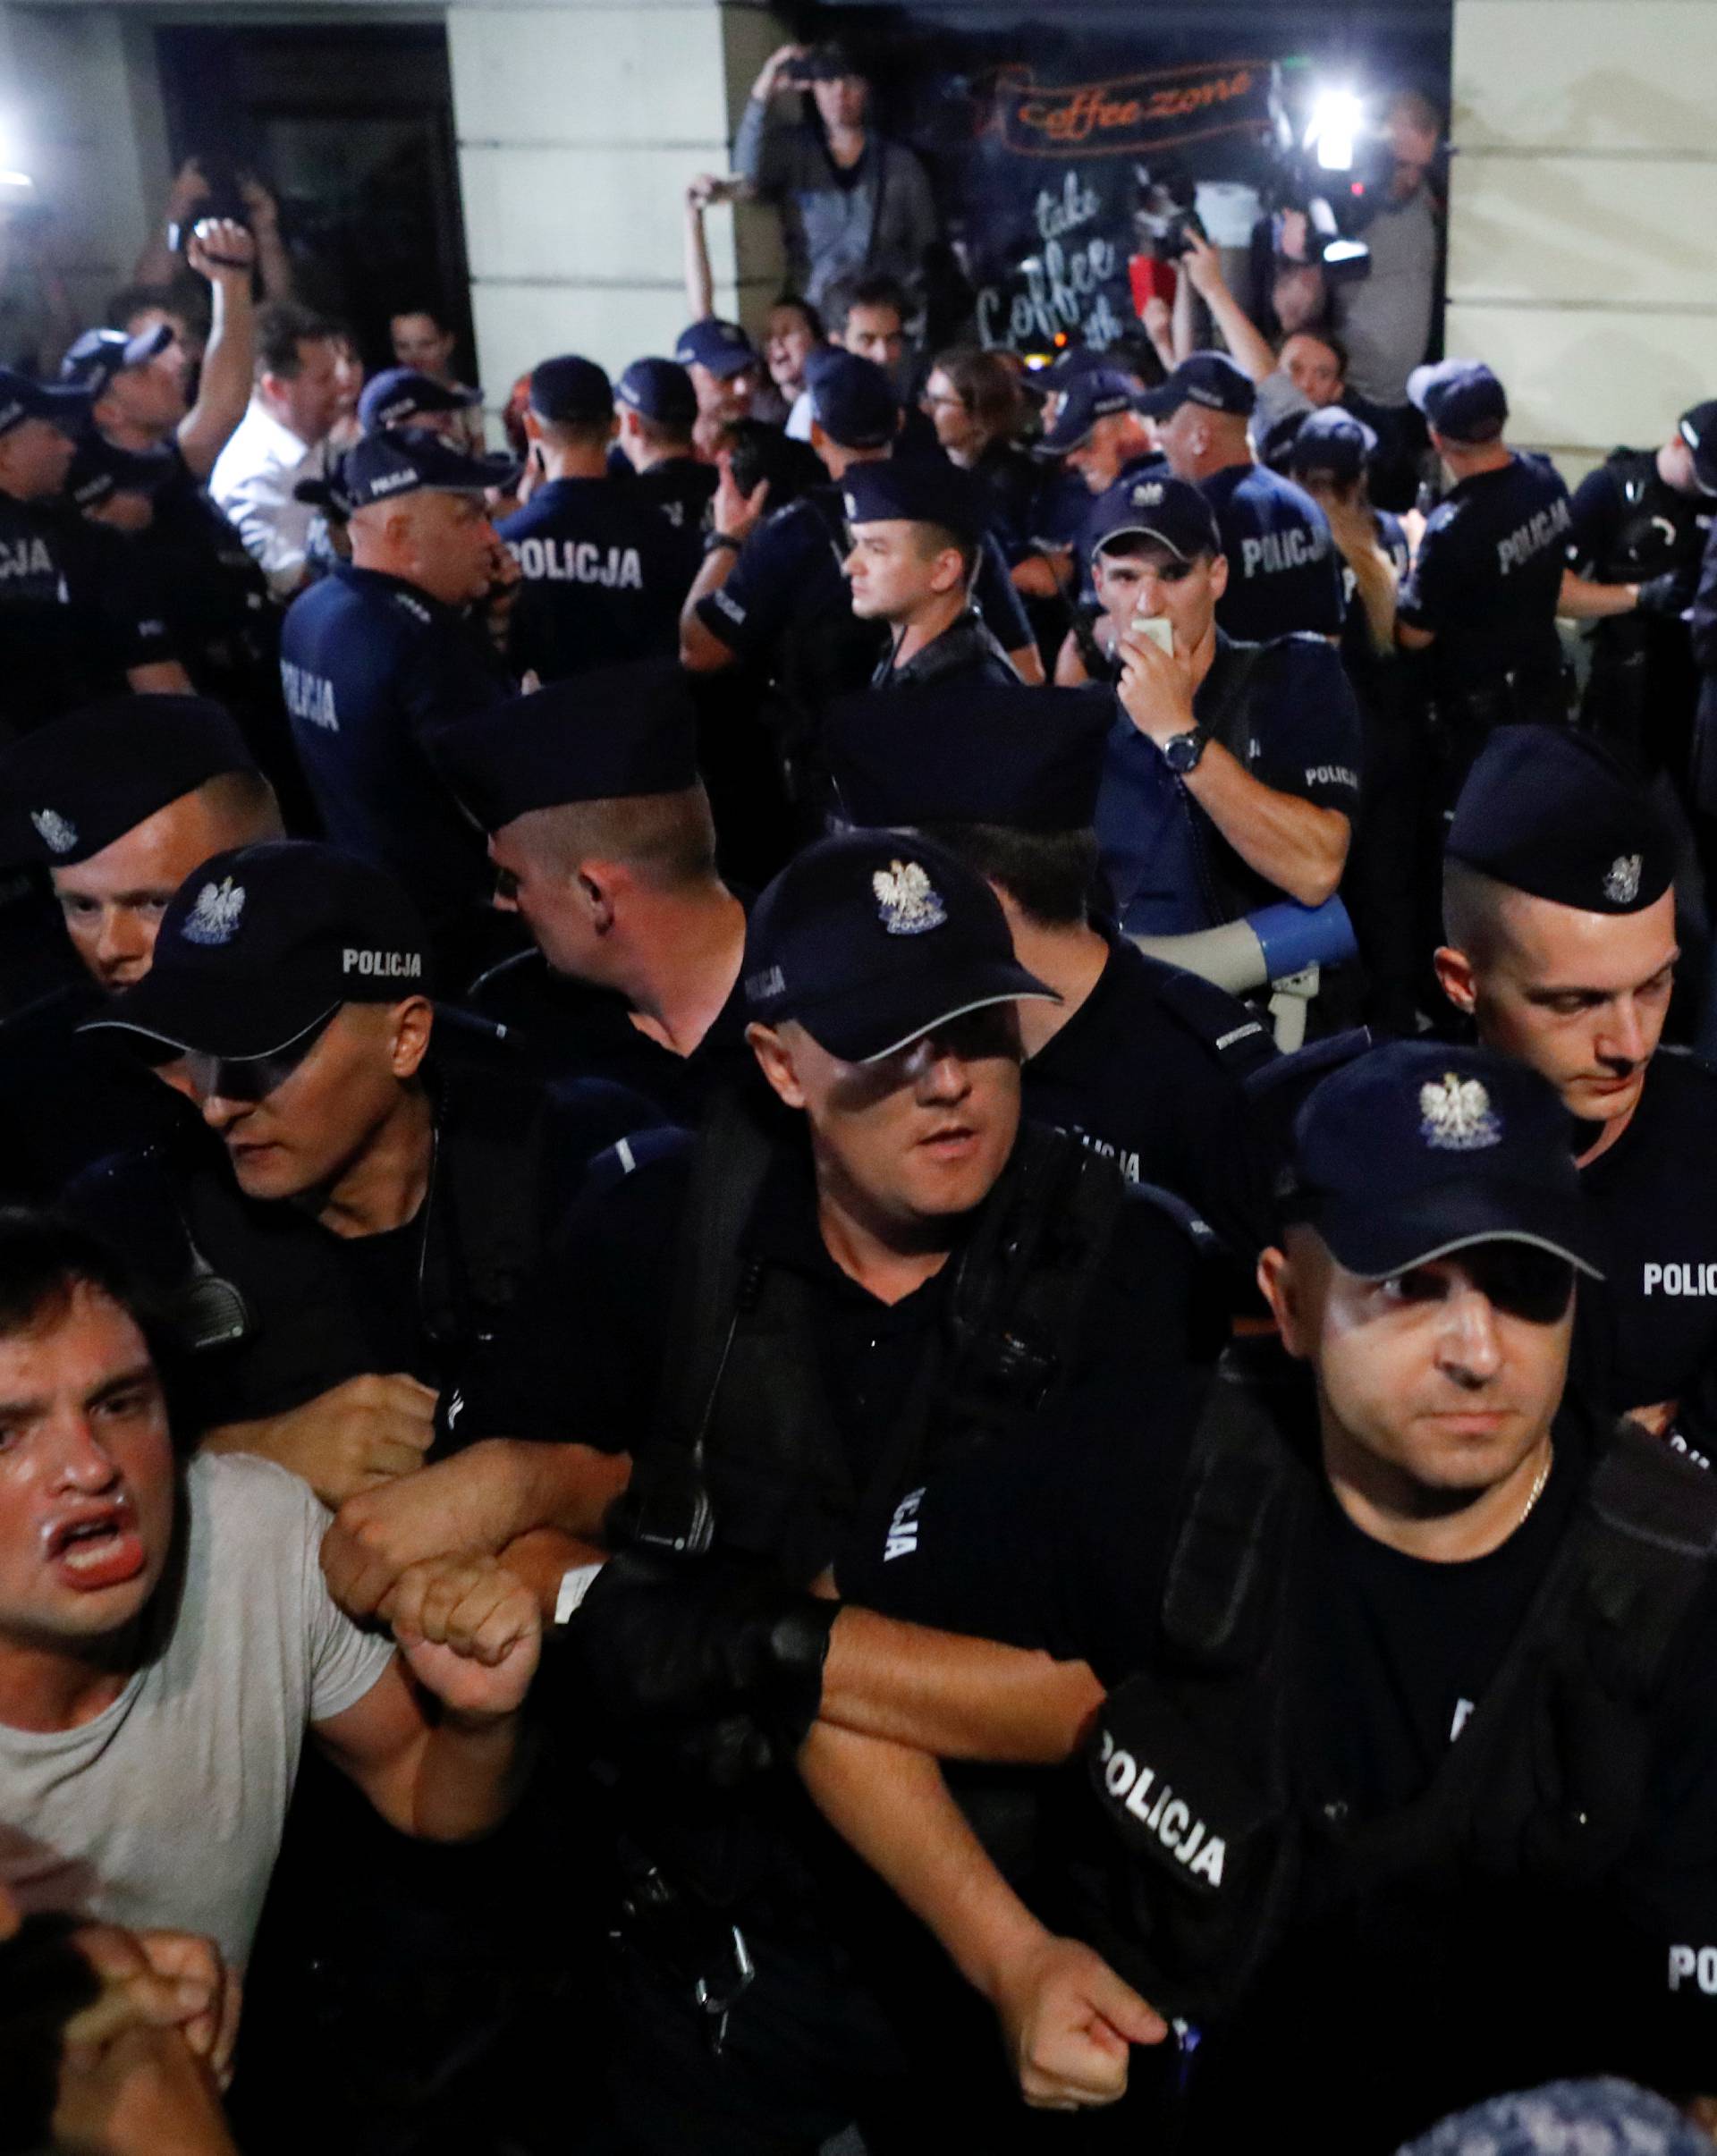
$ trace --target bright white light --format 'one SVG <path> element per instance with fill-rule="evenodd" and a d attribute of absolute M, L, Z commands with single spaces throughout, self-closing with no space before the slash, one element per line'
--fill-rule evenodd
<path fill-rule="evenodd" d="M 0 188 L 13 191 L 33 192 L 34 183 L 30 175 L 23 168 L 23 147 L 9 115 L 0 115 Z"/>
<path fill-rule="evenodd" d="M 1360 99 L 1350 89 L 1327 89 L 1316 94 L 1304 139 L 1304 148 L 1316 148 L 1319 165 L 1324 170 L 1347 171 L 1352 169 L 1355 142 L 1363 124 L 1363 110 Z"/>

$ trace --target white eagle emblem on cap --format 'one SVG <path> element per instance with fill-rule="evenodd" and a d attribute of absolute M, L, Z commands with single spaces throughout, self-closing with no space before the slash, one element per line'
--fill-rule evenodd
<path fill-rule="evenodd" d="M 871 884 L 878 903 L 879 917 L 889 934 L 919 934 L 944 924 L 946 909 L 924 867 L 917 862 L 894 860 L 887 869 L 875 872 Z"/>
<path fill-rule="evenodd" d="M 1502 1133 L 1501 1121 L 1492 1109 L 1486 1087 L 1476 1078 L 1464 1078 L 1451 1071 L 1439 1082 L 1428 1082 L 1420 1088 L 1421 1135 L 1432 1148 L 1459 1151 L 1484 1149 L 1500 1143 Z"/>
<path fill-rule="evenodd" d="M 1130 499 L 1132 506 L 1136 508 L 1155 507 L 1160 505 L 1163 498 L 1163 489 L 1161 482 L 1151 481 L 1136 484 L 1131 491 Z"/>
<path fill-rule="evenodd" d="M 236 932 L 245 904 L 245 891 L 228 875 L 218 886 L 211 882 L 203 885 L 181 931 L 185 940 L 201 945 L 220 945 L 228 943 Z"/>
<path fill-rule="evenodd" d="M 77 843 L 79 835 L 76 827 L 65 817 L 51 807 L 30 811 L 30 820 L 43 842 L 55 853 L 63 854 L 71 850 Z"/>
<path fill-rule="evenodd" d="M 1623 906 L 1631 904 L 1637 895 L 1640 886 L 1644 858 L 1638 854 L 1620 856 L 1612 862 L 1603 879 L 1603 894 L 1612 903 Z"/>

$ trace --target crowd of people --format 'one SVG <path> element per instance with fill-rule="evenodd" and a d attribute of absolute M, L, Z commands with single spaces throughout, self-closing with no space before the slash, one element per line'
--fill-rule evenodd
<path fill-rule="evenodd" d="M 1717 401 L 1662 415 L 1577 486 L 1508 443 L 1508 392 L 1482 359 L 1434 359 L 1437 115 L 1398 97 L 1370 283 L 1331 289 L 1290 216 L 1259 282 L 1194 229 L 1128 343 L 1033 356 L 926 334 L 935 200 L 838 48 L 788 47 L 765 66 L 724 177 L 687 190 L 689 324 L 671 357 L 546 356 L 512 390 L 494 452 L 442 307 L 403 295 L 383 370 L 297 296 L 265 190 L 226 216 L 192 170 L 171 206 L 181 241 L 46 370 L 0 378 L 0 2146 L 30 2152 L 686 2156 L 1182 2150 L 1695 2152 L 1717 2114 L 1717 1084 L 1710 911 L 1717 681 Z M 791 277 L 759 341 L 713 312 L 705 212 L 733 192 L 780 205 Z"/>

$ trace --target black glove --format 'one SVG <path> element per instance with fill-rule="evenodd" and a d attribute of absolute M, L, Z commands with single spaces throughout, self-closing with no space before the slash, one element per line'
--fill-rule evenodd
<path fill-rule="evenodd" d="M 1685 568 L 1668 571 L 1638 585 L 1637 612 L 1670 618 L 1679 617 L 1691 603 L 1696 588 L 1696 573 Z"/>
<path fill-rule="evenodd" d="M 635 1548 L 606 1562 L 569 1628 L 571 1640 L 597 1700 L 615 1723 L 642 1742 L 671 1749 L 724 1786 L 792 1756 L 817 1713 L 829 1635 L 840 1604 L 785 1585 L 768 1567 L 721 1553 L 677 1560 Z"/>

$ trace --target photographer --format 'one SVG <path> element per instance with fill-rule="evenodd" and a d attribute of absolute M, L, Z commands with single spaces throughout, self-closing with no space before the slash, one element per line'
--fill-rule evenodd
<path fill-rule="evenodd" d="M 1370 192 L 1376 207 L 1363 233 L 1371 258 L 1368 275 L 1341 287 L 1335 295 L 1336 326 L 1349 348 L 1352 385 L 1364 395 L 1399 413 L 1408 405 L 1408 376 L 1425 357 L 1435 324 L 1444 245 L 1444 207 L 1430 189 L 1429 175 L 1442 144 L 1441 117 L 1428 98 L 1415 89 L 1401 89 L 1390 99 L 1381 131 L 1392 163 L 1387 180 Z"/>
<path fill-rule="evenodd" d="M 939 237 L 939 224 L 925 170 L 910 148 L 881 137 L 866 123 L 870 87 L 839 46 L 789 44 L 770 55 L 753 87 L 735 141 L 733 163 L 749 194 L 780 206 L 791 288 L 818 308 L 834 282 L 888 274 L 916 288 L 926 249 Z M 788 89 L 808 91 L 816 117 L 783 124 L 769 109 L 778 95 Z"/>

